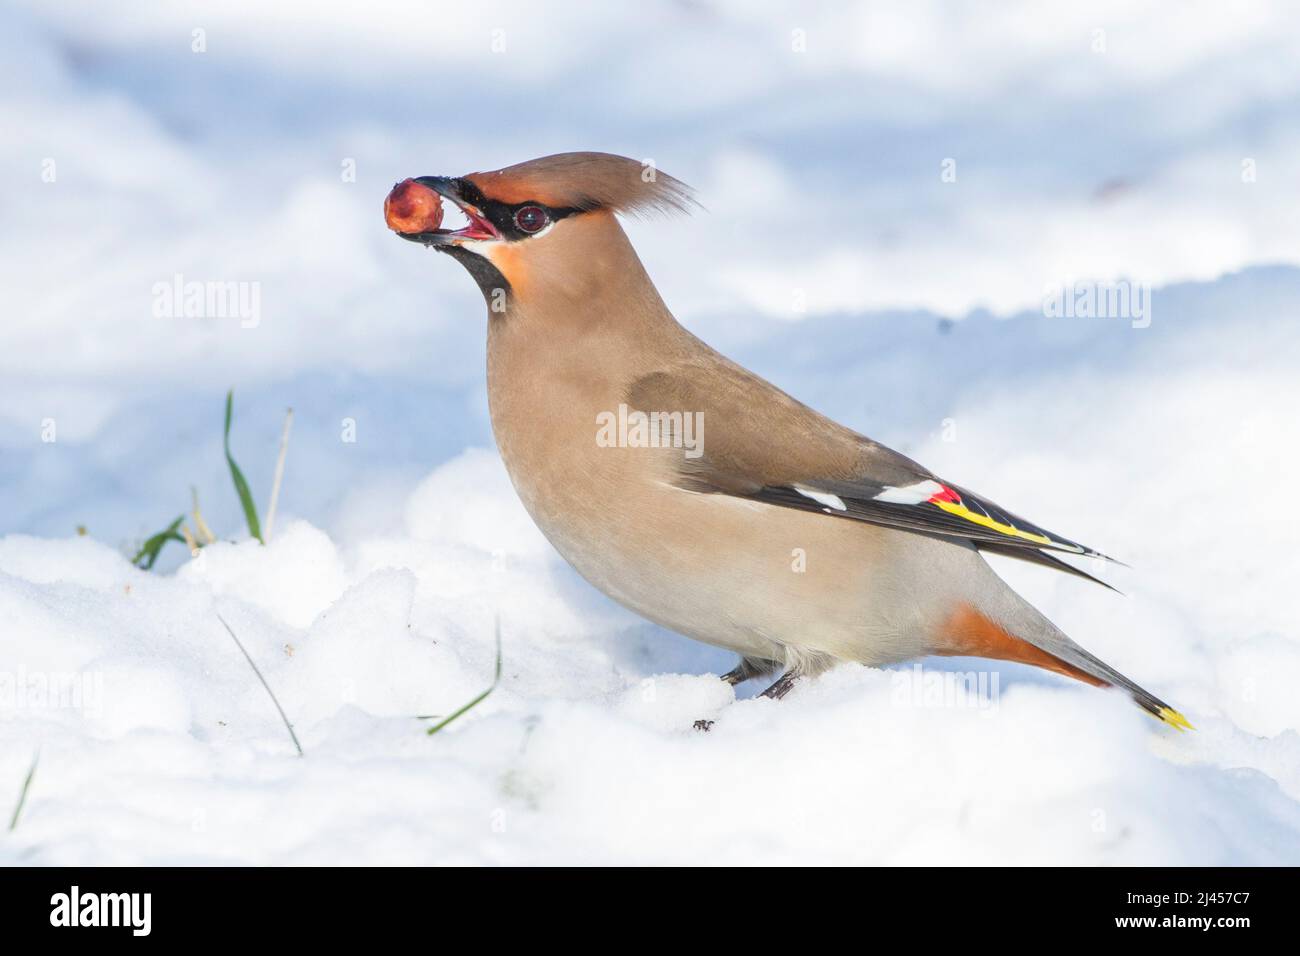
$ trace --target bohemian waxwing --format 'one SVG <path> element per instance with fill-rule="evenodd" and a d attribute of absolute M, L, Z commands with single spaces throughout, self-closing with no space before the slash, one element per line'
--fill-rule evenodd
<path fill-rule="evenodd" d="M 555 155 L 467 177 L 421 177 L 398 184 L 385 205 L 389 225 L 405 238 L 449 254 L 468 269 L 488 303 L 487 381 L 491 420 L 499 450 L 523 505 L 554 546 L 585 579 L 625 606 L 662 626 L 741 655 L 728 682 L 782 670 L 765 695 L 780 699 L 798 679 L 847 660 L 876 666 L 929 655 L 977 656 L 1032 664 L 1094 685 L 1123 687 L 1142 708 L 1173 726 L 1191 727 L 1182 715 L 1075 643 L 1008 587 L 979 555 L 988 550 L 1097 580 L 1055 556 L 1105 557 L 1093 549 L 1055 535 L 937 476 L 919 464 L 823 416 L 715 351 L 680 325 L 660 298 L 615 215 L 688 209 L 693 203 L 688 186 L 640 162 L 609 154 L 585 152 Z M 457 205 L 469 220 L 460 230 L 440 229 L 441 205 L 435 193 Z"/>

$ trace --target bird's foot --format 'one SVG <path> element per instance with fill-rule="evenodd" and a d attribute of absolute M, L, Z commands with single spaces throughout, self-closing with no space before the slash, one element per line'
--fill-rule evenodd
<path fill-rule="evenodd" d="M 720 678 L 725 683 L 734 686 L 752 678 L 771 673 L 776 667 L 775 663 L 758 658 L 742 657 L 739 664 Z"/>
<path fill-rule="evenodd" d="M 742 659 L 741 663 L 731 671 L 721 676 L 721 680 L 733 686 L 763 673 L 763 669 L 748 659 Z M 800 675 L 789 670 L 759 695 L 778 701 L 788 694 L 798 680 Z M 700 719 L 693 722 L 694 731 L 709 732 L 715 723 L 713 719 Z"/>
<path fill-rule="evenodd" d="M 793 687 L 799 678 L 798 674 L 791 672 L 786 672 L 770 686 L 762 692 L 760 696 L 776 700 L 782 699 Z"/>

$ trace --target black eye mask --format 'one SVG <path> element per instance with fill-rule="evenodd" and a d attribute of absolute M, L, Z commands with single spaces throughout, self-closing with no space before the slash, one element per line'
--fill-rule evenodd
<path fill-rule="evenodd" d="M 459 196 L 466 202 L 480 210 L 482 214 L 501 234 L 506 241 L 516 241 L 528 238 L 544 229 L 546 225 L 585 211 L 576 207 L 554 207 L 540 202 L 532 201 L 510 204 L 488 198 L 469 180 L 462 178 L 455 180 Z M 520 228 L 516 221 L 517 214 L 523 209 L 538 209 L 545 215 L 546 219 L 538 228 L 528 231 Z"/>

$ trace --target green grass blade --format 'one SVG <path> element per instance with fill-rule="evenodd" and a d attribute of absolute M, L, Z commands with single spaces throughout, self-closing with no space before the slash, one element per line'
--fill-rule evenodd
<path fill-rule="evenodd" d="M 292 725 L 270 686 L 249 653 L 230 626 L 218 612 L 214 612 L 219 620 L 247 661 L 269 696 L 288 732 L 299 756 L 303 757 L 304 753 Z"/>
<path fill-rule="evenodd" d="M 184 543 L 184 538 L 176 530 L 184 519 L 183 514 L 173 521 L 165 530 L 154 535 L 145 541 L 131 562 L 144 570 L 150 570 L 155 563 L 163 546 L 169 541 L 173 540 Z"/>
<path fill-rule="evenodd" d="M 427 730 L 427 735 L 433 735 L 486 699 L 498 686 L 502 671 L 502 659 L 500 622 L 498 617 L 496 621 L 495 630 L 496 653 L 494 677 L 492 683 L 486 690 Z"/>
<path fill-rule="evenodd" d="M 224 443 L 225 454 L 231 473 L 233 483 L 242 507 L 250 534 L 264 544 L 254 501 L 247 482 L 231 454 L 229 440 L 232 419 L 233 389 L 228 392 L 225 410 Z"/>
<path fill-rule="evenodd" d="M 14 831 L 18 823 L 27 798 L 30 787 L 36 771 L 39 760 L 39 751 L 33 756 L 33 762 L 24 780 L 17 804 L 15 808 L 8 828 L 10 832 Z"/>

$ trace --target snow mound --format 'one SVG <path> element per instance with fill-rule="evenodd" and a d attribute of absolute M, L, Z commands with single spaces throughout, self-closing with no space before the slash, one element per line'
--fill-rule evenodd
<path fill-rule="evenodd" d="M 246 862 L 869 862 L 1293 863 L 1300 858 L 1297 715 L 1277 662 L 1296 659 L 1295 642 L 1263 634 L 1229 644 L 1185 678 L 1197 734 L 1168 732 L 1115 695 L 1012 668 L 995 672 L 994 694 L 972 692 L 956 665 L 835 670 L 779 703 L 734 691 L 710 675 L 730 662 L 608 606 L 536 545 L 494 455 L 474 450 L 437 470 L 412 493 L 406 507 L 412 536 L 365 542 L 345 553 L 306 522 L 291 522 L 265 548 L 252 541 L 213 545 L 170 577 L 139 571 L 113 551 L 88 539 L 50 540 L 13 536 L 0 540 L 0 653 L 8 664 L 0 707 L 0 778 L 17 786 L 37 746 L 41 761 L 22 823 L 0 852 L 9 860 L 39 863 Z M 494 663 L 493 621 L 500 615 L 505 666 L 501 686 L 483 704 L 432 738 L 421 716 L 446 714 L 489 686 Z M 289 714 L 307 753 L 299 759 L 267 695 L 218 621 L 220 612 L 235 630 Z M 446 510 L 447 494 L 466 494 L 464 514 Z M 691 729 L 700 717 L 717 721 L 708 735 Z M 696 673 L 662 670 L 674 657 Z"/>

